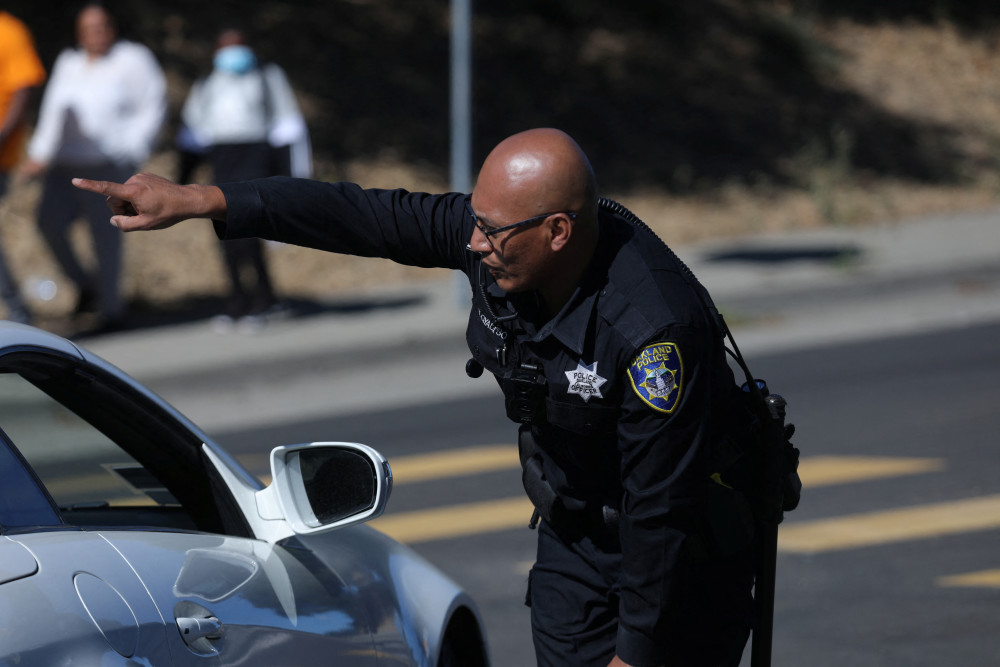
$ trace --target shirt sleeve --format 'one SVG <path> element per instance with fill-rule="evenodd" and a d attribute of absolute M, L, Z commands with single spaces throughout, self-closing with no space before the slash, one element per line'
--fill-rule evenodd
<path fill-rule="evenodd" d="M 472 222 L 464 212 L 464 195 L 456 193 L 436 195 L 395 190 L 364 189 L 353 183 L 330 183 L 282 177 L 219 185 L 226 199 L 227 221 L 216 221 L 216 233 L 223 239 L 257 237 L 336 253 L 385 258 L 411 266 L 466 269 L 469 264 L 465 247 L 472 232 Z"/>
<path fill-rule="evenodd" d="M 152 52 L 140 45 L 134 45 L 134 71 L 129 78 L 129 82 L 133 89 L 132 115 L 127 127 L 129 143 L 127 151 L 130 158 L 139 166 L 148 159 L 154 147 L 166 115 L 166 82 L 164 74 Z"/>
<path fill-rule="evenodd" d="M 621 453 L 624 496 L 621 515 L 622 569 L 617 655 L 631 665 L 662 664 L 670 653 L 670 645 L 676 635 L 675 622 L 692 594 L 690 571 L 692 555 L 698 551 L 702 502 L 709 471 L 710 434 L 707 427 L 712 374 L 705 344 L 708 337 L 686 328 L 677 327 L 662 333 L 638 351 L 629 367 L 618 433 Z"/>
<path fill-rule="evenodd" d="M 271 100 L 273 122 L 278 122 L 287 117 L 301 117 L 300 109 L 293 90 L 284 71 L 278 65 L 271 63 L 264 67 L 262 72 L 267 81 L 267 90 Z"/>
<path fill-rule="evenodd" d="M 205 110 L 206 80 L 202 78 L 197 80 L 193 83 L 181 109 L 180 117 L 181 121 L 181 126 L 178 132 L 178 144 L 183 148 L 200 152 L 204 152 L 211 143 L 210 136 L 205 130 L 206 123 Z"/>
<path fill-rule="evenodd" d="M 288 146 L 290 153 L 290 175 L 299 178 L 310 178 L 312 174 L 312 149 L 308 127 L 301 112 L 293 90 L 284 71 L 278 65 L 271 63 L 264 68 L 263 73 L 268 82 L 266 89 L 271 98 L 272 116 L 269 123 L 268 140 L 272 146 Z"/>

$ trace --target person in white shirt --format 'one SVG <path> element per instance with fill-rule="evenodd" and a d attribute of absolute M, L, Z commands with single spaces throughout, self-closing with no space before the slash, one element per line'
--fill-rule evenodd
<path fill-rule="evenodd" d="M 179 180 L 188 182 L 191 168 L 196 162 L 190 157 L 199 155 L 211 165 L 215 182 L 232 182 L 275 176 L 312 177 L 312 161 L 308 130 L 293 91 L 283 70 L 275 63 L 260 64 L 242 29 L 231 27 L 222 30 L 217 37 L 212 73 L 194 83 L 182 110 L 182 125 L 178 137 L 179 149 L 187 155 Z M 214 320 L 219 326 L 228 327 L 234 322 L 263 323 L 278 304 L 269 275 L 263 242 L 256 238 L 222 241 L 221 246 L 229 275 L 230 292 L 224 313 Z"/>
<path fill-rule="evenodd" d="M 140 44 L 118 39 L 115 21 L 102 6 L 94 4 L 85 6 L 76 18 L 77 49 L 65 49 L 57 58 L 43 96 L 37 126 L 28 147 L 28 160 L 20 171 L 23 178 L 45 177 L 37 216 L 39 228 L 66 277 L 74 283 L 79 293 L 75 314 L 97 311 L 96 329 L 113 329 L 123 325 L 124 307 L 119 290 L 122 256 L 122 237 L 108 223 L 104 199 L 72 188 L 71 177 L 85 173 L 126 178 L 149 158 L 166 115 L 166 80 L 153 52 Z M 81 214 L 89 222 L 97 258 L 96 272 L 86 269 L 72 247 L 68 234 L 71 223 Z"/>

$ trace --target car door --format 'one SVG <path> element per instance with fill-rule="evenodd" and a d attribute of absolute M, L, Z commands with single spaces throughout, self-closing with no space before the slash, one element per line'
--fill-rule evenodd
<path fill-rule="evenodd" d="M 117 551 L 97 533 L 54 529 L 0 536 L 0 562 L 19 562 L 18 577 L 9 572 L 0 585 L 0 665 L 49 665 L 85 664 L 90 665 L 171 664 L 172 659 L 165 629 L 160 613 L 143 584 Z"/>
<path fill-rule="evenodd" d="M 155 664 L 170 661 L 162 618 L 141 581 L 117 551 L 99 535 L 66 528 L 54 507 L 2 430 L 0 433 L 0 664 L 121 664 L 137 658 Z"/>
<path fill-rule="evenodd" d="M 105 634 L 124 635 L 127 615 L 117 599 L 135 616 L 140 639 L 148 643 L 148 657 L 170 655 L 169 664 L 268 665 L 375 665 L 370 628 L 356 593 L 293 538 L 277 546 L 254 538 L 229 492 L 201 451 L 203 436 L 129 380 L 110 369 L 56 351 L 22 350 L 0 356 L 0 427 L 14 457 L 38 486 L 54 515 L 46 527 L 18 527 L 12 537 L 35 558 L 40 572 L 51 573 L 56 581 L 46 599 L 69 598 L 91 596 L 121 618 L 99 630 Z M 19 579 L 41 582 L 37 574 Z M 132 600 L 136 591 L 144 592 L 144 599 Z M 91 576 L 107 585 L 107 592 Z"/>
<path fill-rule="evenodd" d="M 104 534 L 136 569 L 169 624 L 177 628 L 169 638 L 172 653 L 192 660 L 179 660 L 176 664 L 204 664 L 204 658 L 216 658 L 221 665 L 377 665 L 369 628 L 355 591 L 317 561 L 308 550 L 245 538 L 189 533 L 142 533 L 135 531 L 117 531 Z"/>

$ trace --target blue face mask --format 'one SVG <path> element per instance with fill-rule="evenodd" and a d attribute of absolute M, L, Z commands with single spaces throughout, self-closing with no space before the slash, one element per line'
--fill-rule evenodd
<path fill-rule="evenodd" d="M 231 45 L 219 49 L 215 54 L 213 63 L 215 68 L 220 71 L 238 74 L 242 74 L 254 68 L 257 63 L 256 58 L 252 50 L 248 47 L 244 45 Z"/>

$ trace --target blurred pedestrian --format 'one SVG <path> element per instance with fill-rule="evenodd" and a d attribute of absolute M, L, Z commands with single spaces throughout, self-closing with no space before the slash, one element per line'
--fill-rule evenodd
<path fill-rule="evenodd" d="M 95 178 L 125 178 L 148 159 L 162 125 L 166 109 L 166 84 L 164 75 L 152 51 L 137 43 L 119 39 L 115 20 L 101 4 L 87 4 L 76 17 L 77 48 L 66 49 L 58 56 L 43 96 L 37 127 L 28 147 L 28 160 L 22 173 L 30 179 L 44 174 L 43 190 L 37 215 L 39 228 L 65 275 L 77 286 L 78 298 L 74 314 L 97 312 L 96 329 L 111 330 L 123 325 L 124 307 L 119 290 L 122 256 L 121 235 L 108 230 L 106 208 L 103 198 L 80 192 L 68 184 L 69 177 L 82 173 L 93 174 Z M 68 234 L 71 223 L 82 214 L 90 225 L 97 262 L 96 270 L 86 270 L 72 247 Z"/>
<path fill-rule="evenodd" d="M 23 152 L 25 135 L 24 121 L 33 89 L 43 84 L 46 73 L 34 47 L 31 34 L 22 22 L 8 13 L 0 10 L 0 199 L 5 195 L 11 173 L 20 160 Z M 30 323 L 30 314 L 10 273 L 5 256 L 0 247 L 0 295 L 7 307 L 7 319 L 23 323 Z"/>
<path fill-rule="evenodd" d="M 217 37 L 212 73 L 194 83 L 182 111 L 182 127 L 177 141 L 184 155 L 204 155 L 210 165 L 216 182 L 233 182 L 273 176 L 311 177 L 312 169 L 308 130 L 291 87 L 283 70 L 275 63 L 260 63 L 241 28 L 225 28 Z M 224 311 L 214 322 L 226 328 L 236 322 L 259 325 L 279 309 L 267 264 L 265 245 L 258 238 L 220 241 L 228 273 L 230 291 Z M 191 159 L 182 160 L 181 182 L 190 180 Z"/>

